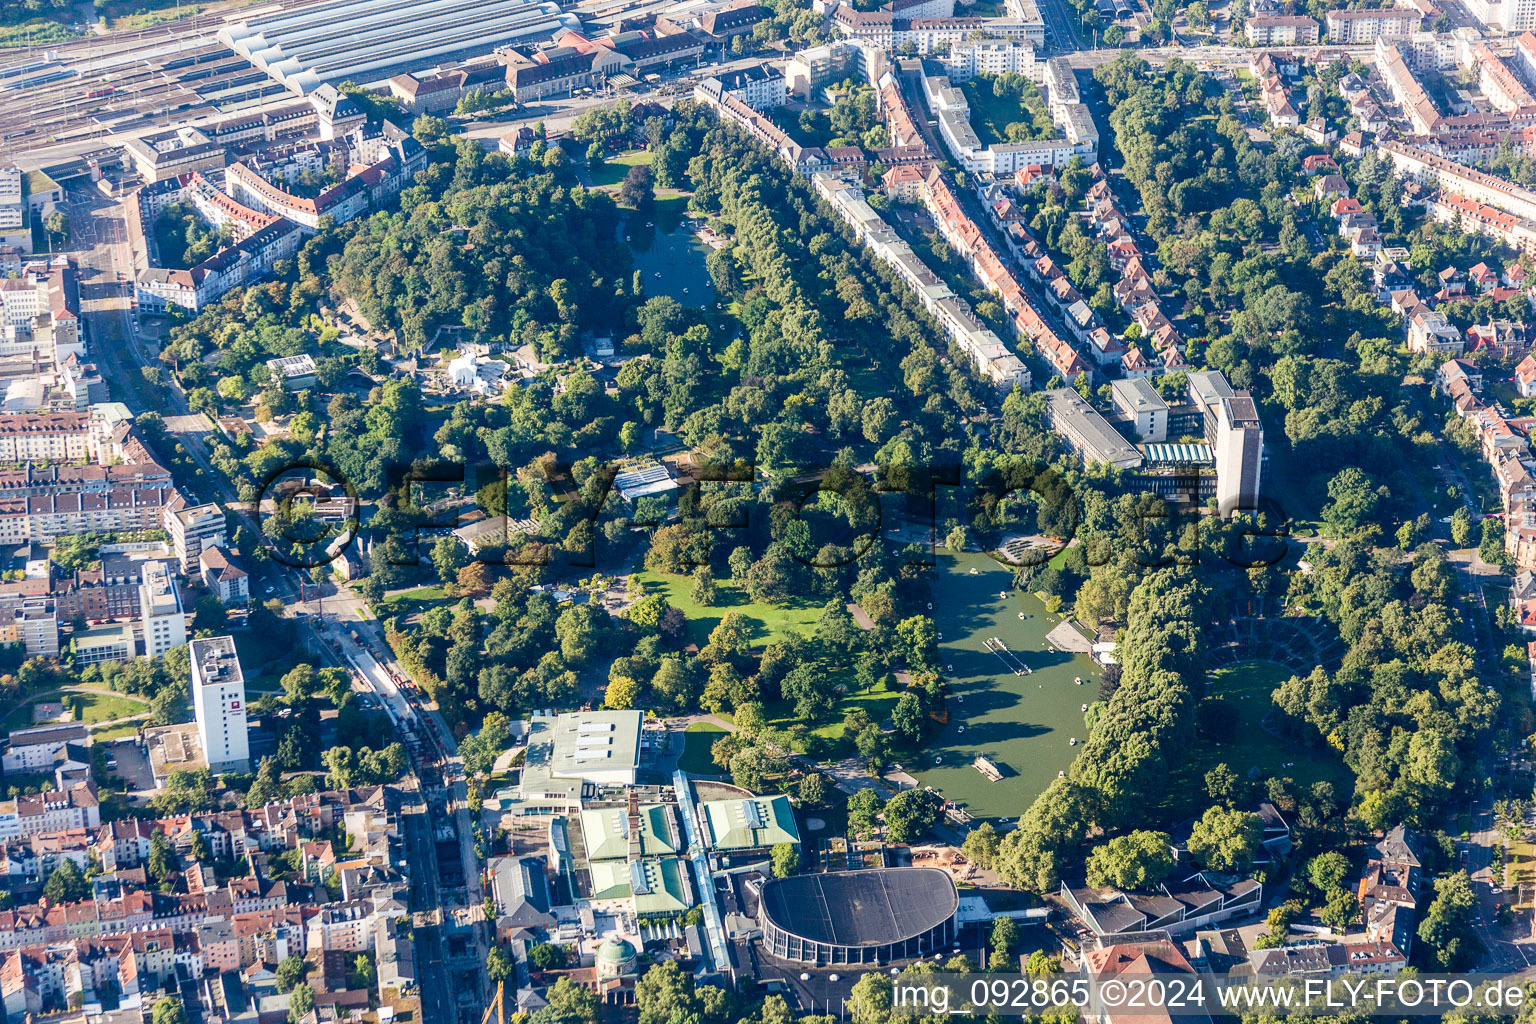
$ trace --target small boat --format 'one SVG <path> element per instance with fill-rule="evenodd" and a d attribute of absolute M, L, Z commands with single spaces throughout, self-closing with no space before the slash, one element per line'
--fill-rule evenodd
<path fill-rule="evenodd" d="M 1018 619 L 1022 620 L 1025 618 L 1025 614 L 1022 611 L 1017 614 Z"/>
<path fill-rule="evenodd" d="M 1006 591 L 1000 591 L 998 595 L 1000 599 L 1006 599 L 1007 595 Z"/>
<path fill-rule="evenodd" d="M 1064 770 L 1058 771 L 1058 778 L 1065 778 L 1066 774 Z"/>
<path fill-rule="evenodd" d="M 942 763 L 942 758 L 939 756 L 935 756 L 934 763 L 937 765 Z"/>
<path fill-rule="evenodd" d="M 1085 703 L 1081 705 L 1081 711 L 1085 713 L 1088 709 L 1089 705 Z"/>
<path fill-rule="evenodd" d="M 686 286 L 682 290 L 684 294 L 687 294 L 689 290 Z"/>
<path fill-rule="evenodd" d="M 1075 677 L 1074 681 L 1076 685 L 1083 686 L 1083 681 L 1081 677 Z"/>
<path fill-rule="evenodd" d="M 946 671 L 950 671 L 954 670 L 952 665 L 946 665 Z"/>
<path fill-rule="evenodd" d="M 969 575 L 977 575 L 979 571 L 975 568 L 971 568 L 969 571 Z"/>
<path fill-rule="evenodd" d="M 645 226 L 648 227 L 653 227 L 655 226 L 654 221 L 647 221 Z"/>
<path fill-rule="evenodd" d="M 1069 739 L 1069 745 L 1074 746 L 1078 743 L 1075 737 Z"/>
<path fill-rule="evenodd" d="M 962 725 L 957 727 L 957 731 L 960 733 L 964 733 L 965 727 Z"/>
<path fill-rule="evenodd" d="M 625 237 L 626 241 L 631 241 L 633 237 L 627 234 L 626 235 Z"/>
<path fill-rule="evenodd" d="M 956 701 L 963 702 L 965 698 L 963 694 L 956 696 Z"/>
<path fill-rule="evenodd" d="M 660 279 L 662 275 L 660 272 L 654 272 L 653 277 Z"/>

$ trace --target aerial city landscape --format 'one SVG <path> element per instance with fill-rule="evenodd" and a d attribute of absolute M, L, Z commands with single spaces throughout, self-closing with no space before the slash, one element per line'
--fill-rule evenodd
<path fill-rule="evenodd" d="M 5 0 L 0 18 L 0 1024 L 788 1024 L 1018 1016 L 1066 1023 L 1407 1019 L 1400 1006 L 1232 1003 L 1232 995 L 1375 978 L 1458 978 L 1496 1009 L 1436 1009 L 1436 1020 L 1536 1022 L 1536 52 L 1536 0 L 761 0 Z"/>

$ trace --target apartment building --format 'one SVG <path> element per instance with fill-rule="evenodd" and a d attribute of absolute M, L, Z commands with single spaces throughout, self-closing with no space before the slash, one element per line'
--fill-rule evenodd
<path fill-rule="evenodd" d="M 1398 174 L 1440 189 L 1442 193 L 1461 196 L 1512 214 L 1526 221 L 1536 220 L 1536 192 L 1508 181 L 1462 165 L 1416 146 L 1393 140 L 1379 143 L 1377 151 L 1391 160 Z"/>
<path fill-rule="evenodd" d="M 1423 16 L 1416 10 L 1396 7 L 1372 9 L 1344 9 L 1327 12 L 1325 19 L 1330 43 L 1341 45 L 1372 43 L 1379 39 L 1393 40 L 1407 38 L 1420 29 Z"/>
<path fill-rule="evenodd" d="M 221 548 L 214 546 L 205 546 L 198 557 L 198 574 L 204 585 L 225 604 L 240 604 L 249 600 L 249 577 L 245 571 L 233 563 Z"/>
<path fill-rule="evenodd" d="M 13 730 L 7 739 L 4 753 L 0 757 L 0 769 L 7 775 L 25 775 L 51 772 L 55 760 L 70 744 L 85 745 L 90 743 L 90 732 L 84 724 L 70 723 L 37 726 Z"/>
<path fill-rule="evenodd" d="M 96 452 L 89 414 L 75 411 L 0 414 L 0 462 L 34 465 L 58 462 L 78 462 L 95 460 Z"/>
<path fill-rule="evenodd" d="M 145 657 L 158 657 L 173 648 L 186 643 L 188 635 L 186 616 L 181 596 L 168 564 L 159 560 L 143 564 L 139 594 L 140 622 Z"/>
<path fill-rule="evenodd" d="M 60 652 L 57 611 L 50 598 L 36 596 L 0 598 L 0 643 L 22 643 L 28 657 L 57 658 Z"/>
<path fill-rule="evenodd" d="M 1253 15 L 1246 19 L 1244 26 L 1245 37 L 1250 46 L 1274 46 L 1313 45 L 1318 42 L 1320 34 L 1318 23 L 1313 18 L 1301 16 L 1266 15 Z"/>
<path fill-rule="evenodd" d="M 787 100 L 788 93 L 786 78 L 780 69 L 765 65 L 758 65 L 709 80 L 719 82 L 722 91 L 734 97 L 755 110 L 763 111 L 782 106 Z"/>
<path fill-rule="evenodd" d="M 0 842 L 47 833 L 75 829 L 94 829 L 100 825 L 100 810 L 93 783 L 80 782 L 64 790 L 53 790 L 38 794 L 24 794 L 11 801 L 0 802 Z"/>
<path fill-rule="evenodd" d="M 197 573 L 198 558 L 206 547 L 222 547 L 226 545 L 226 519 L 221 507 L 213 503 L 193 506 L 177 492 L 164 505 L 161 525 L 170 537 L 173 552 L 183 576 Z"/>

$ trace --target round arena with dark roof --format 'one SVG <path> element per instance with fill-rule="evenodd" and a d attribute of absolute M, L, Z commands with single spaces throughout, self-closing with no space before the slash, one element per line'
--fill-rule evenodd
<path fill-rule="evenodd" d="M 908 867 L 799 875 L 766 881 L 761 890 L 758 916 L 766 952 L 777 959 L 817 965 L 879 963 L 916 957 L 950 948 L 955 936 L 958 893 L 950 874 L 934 867 Z"/>

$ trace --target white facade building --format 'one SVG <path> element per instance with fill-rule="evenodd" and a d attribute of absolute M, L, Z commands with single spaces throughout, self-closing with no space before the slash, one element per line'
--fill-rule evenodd
<path fill-rule="evenodd" d="M 143 566 L 139 591 L 140 614 L 145 657 L 156 657 L 187 642 L 186 616 L 179 591 L 166 562 L 150 561 Z"/>
<path fill-rule="evenodd" d="M 191 644 L 191 682 L 198 733 L 209 768 L 216 772 L 236 771 L 243 772 L 250 770 L 245 691 L 242 673 L 232 637 L 224 636 L 195 640 Z"/>

